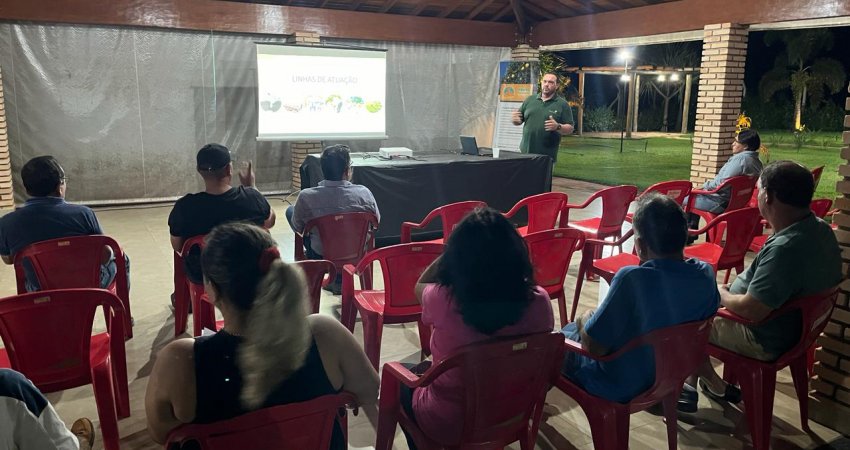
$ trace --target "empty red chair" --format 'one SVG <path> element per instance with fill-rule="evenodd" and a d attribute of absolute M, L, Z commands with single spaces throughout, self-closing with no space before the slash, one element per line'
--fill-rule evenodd
<path fill-rule="evenodd" d="M 167 450 L 180 450 L 183 446 L 195 442 L 200 450 L 230 450 L 234 449 L 267 450 L 324 450 L 329 448 L 335 422 L 339 421 L 343 429 L 343 434 L 347 435 L 345 410 L 346 404 L 352 404 L 356 401 L 353 395 L 344 392 L 339 394 L 322 396 L 309 401 L 266 408 L 255 411 L 230 419 L 208 424 L 192 424 L 180 426 L 169 433 L 166 445 Z"/>
<path fill-rule="evenodd" d="M 528 234 L 524 238 L 529 250 L 529 255 L 534 271 L 534 278 L 538 285 L 545 289 L 550 298 L 557 298 L 560 313 L 561 327 L 565 326 L 567 322 L 566 302 L 564 288 L 565 279 L 569 268 L 572 255 L 577 251 L 583 248 L 585 240 L 584 232 L 569 228 L 560 228 L 551 230 L 541 231 Z"/>
<path fill-rule="evenodd" d="M 741 176 L 729 177 L 719 185 L 716 189 L 707 191 L 696 189 L 692 190 L 687 211 L 698 215 L 708 223 L 718 215 L 708 211 L 703 211 L 693 207 L 697 195 L 716 194 L 723 190 L 729 190 L 730 194 L 729 200 L 724 212 L 729 212 L 746 207 L 751 201 L 757 193 L 753 194 L 758 179 L 757 177 Z M 713 241 L 717 238 L 713 232 L 707 235 L 707 241 Z"/>
<path fill-rule="evenodd" d="M 0 299 L 0 335 L 6 350 L 0 350 L 0 367 L 9 367 L 24 374 L 44 393 L 55 392 L 92 383 L 105 449 L 119 450 L 118 418 L 130 417 L 130 409 L 124 339 L 125 316 L 122 303 L 118 297 L 106 290 L 89 288 L 41 291 Z M 98 307 L 103 307 L 109 331 L 92 336 L 92 324 Z"/>
<path fill-rule="evenodd" d="M 357 264 L 367 252 L 374 248 L 374 232 L 378 226 L 378 219 L 374 214 L 366 212 L 351 212 L 322 216 L 308 221 L 301 233 L 295 233 L 295 261 L 305 260 L 303 237 L 315 229 L 321 238 L 323 252 L 322 257 L 334 264 L 337 273 L 342 273 L 343 266 L 347 264 Z M 366 281 L 371 287 L 371 272 Z"/>
<path fill-rule="evenodd" d="M 629 239 L 633 236 L 635 230 L 631 229 L 615 241 L 605 241 L 597 239 L 587 239 L 582 253 L 582 260 L 580 265 L 575 288 L 573 303 L 571 309 L 569 321 L 574 321 L 576 313 L 585 274 L 589 273 L 600 276 L 610 284 L 617 271 L 621 268 L 627 266 L 640 264 L 639 258 L 635 254 L 622 252 L 612 256 L 599 259 L 595 258 L 595 253 L 604 246 L 620 247 Z M 563 326 L 566 325 L 562 320 Z"/>
<path fill-rule="evenodd" d="M 627 345 L 613 353 L 602 357 L 593 355 L 584 350 L 579 343 L 565 339 L 566 351 L 580 354 L 598 361 L 611 361 L 640 346 L 650 346 L 654 352 L 655 366 L 655 382 L 649 389 L 625 404 L 613 402 L 592 395 L 565 377 L 559 376 L 555 384 L 558 388 L 577 402 L 585 413 L 590 425 L 594 449 L 628 449 L 630 414 L 645 410 L 658 403 L 662 402 L 667 429 L 669 450 L 677 449 L 677 402 L 685 379 L 695 371 L 704 357 L 713 318 L 704 321 L 692 322 L 655 330 L 632 340 Z"/>
<path fill-rule="evenodd" d="M 516 203 L 508 212 L 504 214 L 506 218 L 510 218 L 526 207 L 528 222 L 527 226 L 520 227 L 516 230 L 523 236 L 535 232 L 553 229 L 557 226 L 559 217 L 566 218 L 565 207 L 568 201 L 568 194 L 557 192 L 548 192 L 527 197 Z M 566 225 L 566 220 L 563 220 L 562 225 Z"/>
<path fill-rule="evenodd" d="M 357 311 L 359 311 L 363 322 L 364 342 L 364 351 L 374 367 L 378 370 L 383 324 L 417 322 L 423 356 L 430 353 L 430 329 L 422 324 L 421 319 L 422 308 L 414 292 L 415 285 L 422 273 L 443 252 L 443 245 L 434 243 L 408 243 L 381 248 L 368 253 L 357 266 L 348 265 L 344 266 L 342 293 L 341 322 L 353 333 Z M 354 275 L 363 279 L 366 273 L 371 272 L 373 262 L 378 262 L 383 274 L 384 290 L 374 290 L 368 287 L 354 290 Z"/>
<path fill-rule="evenodd" d="M 753 449 L 758 450 L 769 448 L 776 380 L 776 373 L 789 365 L 798 398 L 802 429 L 809 432 L 808 417 L 808 390 L 807 353 L 825 327 L 832 313 L 839 289 L 834 288 L 818 294 L 791 300 L 759 322 L 750 321 L 724 309 L 718 310 L 718 317 L 734 321 L 749 326 L 757 326 L 794 311 L 799 311 L 802 317 L 802 333 L 796 345 L 774 362 L 764 362 L 749 358 L 712 344 L 708 344 L 708 354 L 724 362 L 724 377 L 727 381 L 740 383 L 746 416 L 753 442 Z"/>
<path fill-rule="evenodd" d="M 406 243 L 411 242 L 412 238 L 411 233 L 413 229 L 422 229 L 426 227 L 435 219 L 439 217 L 441 221 L 443 237 L 429 242 L 439 243 L 442 244 L 451 233 L 454 228 L 468 213 L 477 208 L 482 208 L 487 206 L 486 202 L 478 201 L 464 201 L 445 205 L 434 209 L 419 223 L 403 222 L 401 228 L 401 243 Z"/>
<path fill-rule="evenodd" d="M 689 246 L 685 248 L 684 253 L 687 258 L 697 258 L 711 265 L 716 273 L 724 269 L 727 271 L 723 282 L 728 284 L 731 268 L 735 268 L 737 275 L 744 271 L 744 260 L 757 227 L 760 222 L 760 216 L 757 208 L 744 208 L 724 213 L 713 218 L 706 226 L 699 230 L 690 230 L 691 236 L 715 232 L 717 240 Z M 724 232 L 716 232 L 720 228 L 725 229 L 725 240 L 719 241 Z"/>
<path fill-rule="evenodd" d="M 444 448 L 461 449 L 499 449 L 519 440 L 521 449 L 533 450 L 546 394 L 557 375 L 563 359 L 563 334 L 547 332 L 517 337 L 495 339 L 467 346 L 437 364 L 433 365 L 419 378 L 399 363 L 393 362 L 384 365 L 381 380 L 376 450 L 391 450 L 397 423 L 410 434 L 420 450 Z M 433 441 L 421 431 L 399 405 L 399 393 L 401 383 L 413 389 L 428 386 L 447 370 L 457 370 L 462 372 L 464 390 L 462 399 L 464 411 L 463 428 L 461 442 L 447 446 Z"/>
<path fill-rule="evenodd" d="M 118 296 L 123 305 L 123 311 L 126 316 L 124 328 L 126 340 L 132 338 L 132 329 L 128 282 L 125 256 L 119 244 L 109 236 L 101 235 L 86 235 L 54 239 L 31 244 L 15 254 L 14 263 L 18 294 L 26 293 L 23 263 L 25 259 L 30 261 L 41 290 L 76 288 L 100 288 L 100 269 L 104 254 L 104 247 L 111 248 L 115 258 L 116 275 L 112 283 L 107 289 Z"/>
<path fill-rule="evenodd" d="M 654 192 L 670 197 L 680 205 L 684 207 L 686 198 L 690 195 L 692 188 L 692 183 L 687 180 L 672 180 L 657 183 L 650 186 L 641 193 L 638 198 L 642 197 L 649 193 Z M 626 222 L 632 222 L 633 213 L 628 213 L 626 216 Z"/>

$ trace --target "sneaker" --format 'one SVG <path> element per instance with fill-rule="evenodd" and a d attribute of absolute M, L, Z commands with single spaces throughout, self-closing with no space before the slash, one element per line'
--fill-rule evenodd
<path fill-rule="evenodd" d="M 697 390 L 693 387 L 687 384 L 684 384 L 677 404 L 677 408 L 678 412 L 692 414 L 698 412 L 698 402 L 699 396 Z"/>
<path fill-rule="evenodd" d="M 95 437 L 94 428 L 92 422 L 87 418 L 80 418 L 73 423 L 70 430 L 79 440 L 87 442 L 90 449 L 93 445 Z"/>
<path fill-rule="evenodd" d="M 741 392 L 739 387 L 731 384 L 726 384 L 725 392 L 721 395 L 712 391 L 704 380 L 700 379 L 699 381 L 699 385 L 702 391 L 710 398 L 719 402 L 739 403 L 741 400 Z"/>

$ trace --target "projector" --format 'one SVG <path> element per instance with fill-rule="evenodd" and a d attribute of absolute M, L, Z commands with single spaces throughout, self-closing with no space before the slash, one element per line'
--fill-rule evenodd
<path fill-rule="evenodd" d="M 413 152 L 411 149 L 403 147 L 388 147 L 386 148 L 379 148 L 379 155 L 384 158 L 405 157 L 413 157 Z"/>

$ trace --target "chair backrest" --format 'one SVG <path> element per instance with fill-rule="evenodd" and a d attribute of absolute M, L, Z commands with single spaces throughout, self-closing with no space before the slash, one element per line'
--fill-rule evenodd
<path fill-rule="evenodd" d="M 839 291 L 838 286 L 818 293 L 790 300 L 778 309 L 774 310 L 762 323 L 767 322 L 779 316 L 784 315 L 796 310 L 800 311 L 802 318 L 802 332 L 798 343 L 779 358 L 774 364 L 780 367 L 788 364 L 806 353 L 823 331 L 833 311 Z"/>
<path fill-rule="evenodd" d="M 534 276 L 536 283 L 545 288 L 556 286 L 563 286 L 573 253 L 583 247 L 586 235 L 580 230 L 569 228 L 551 229 L 528 234 L 524 238 L 528 247 L 530 260 L 534 269 Z"/>
<path fill-rule="evenodd" d="M 718 243 L 723 230 L 725 230 L 726 235 L 722 253 L 718 260 L 718 266 L 727 267 L 743 261 L 761 218 L 758 208 L 749 208 L 749 207 L 724 213 L 714 218 L 704 229 L 716 228 L 721 231 L 718 234 Z"/>
<path fill-rule="evenodd" d="M 332 262 L 340 273 L 344 264 L 357 264 L 364 254 L 373 247 L 374 238 L 369 232 L 378 229 L 378 220 L 374 214 L 366 212 L 350 212 L 323 216 L 310 220 L 305 226 L 303 234 L 308 234 L 314 227 L 318 232 L 321 238 L 323 253 L 323 258 Z"/>
<path fill-rule="evenodd" d="M 679 392 L 685 379 L 695 372 L 704 357 L 713 319 L 713 316 L 709 319 L 676 325 L 655 330 L 632 340 L 624 347 L 612 355 L 605 357 L 613 359 L 641 346 L 650 346 L 653 350 L 655 362 L 655 381 L 650 388 L 633 399 L 630 403 L 632 411 L 642 410 L 646 406 L 657 403 L 665 396 L 673 392 Z"/>
<path fill-rule="evenodd" d="M 108 327 L 118 339 L 110 339 L 110 347 L 113 357 L 123 360 L 124 348 L 124 311 L 121 301 L 111 292 L 101 289 L 86 288 L 82 289 L 65 289 L 34 292 L 0 299 L 0 334 L 12 368 L 24 374 L 45 393 L 87 384 L 91 381 L 90 346 L 94 316 L 98 307 L 103 305 Z"/>
<path fill-rule="evenodd" d="M 818 186 L 825 166 L 820 166 L 811 170 L 812 176 L 813 176 L 814 186 L 816 190 Z"/>
<path fill-rule="evenodd" d="M 717 191 L 730 191 L 729 201 L 724 212 L 729 212 L 746 207 L 753 197 L 753 195 L 758 177 L 740 176 L 727 178 L 717 189 Z"/>
<path fill-rule="evenodd" d="M 567 194 L 559 192 L 548 192 L 540 194 L 534 195 L 525 198 L 516 203 L 506 215 L 506 217 L 511 217 L 523 207 L 527 207 L 528 217 L 528 228 L 527 233 L 532 233 L 555 228 L 558 221 L 559 215 L 563 212 L 568 200 Z"/>
<path fill-rule="evenodd" d="M 353 395 L 344 392 L 339 394 L 322 396 L 305 402 L 284 405 L 261 409 L 230 419 L 209 424 L 184 425 L 172 430 L 167 439 L 166 450 L 178 450 L 191 442 L 196 442 L 201 450 L 230 450 L 234 449 L 269 450 L 286 450 L 325 449 L 330 447 L 334 423 L 347 404 L 352 404 L 356 401 Z"/>
<path fill-rule="evenodd" d="M 663 181 L 650 186 L 639 195 L 643 196 L 651 192 L 656 192 L 671 198 L 681 206 L 684 206 L 684 202 L 691 192 L 693 186 L 691 182 L 687 180 L 673 180 L 669 181 Z"/>
<path fill-rule="evenodd" d="M 307 282 L 311 305 L 311 313 L 319 313 L 321 293 L 321 287 L 332 281 L 336 278 L 336 269 L 332 262 L 325 260 L 304 260 L 294 263 L 302 269 L 305 275 Z"/>
<path fill-rule="evenodd" d="M 433 211 L 439 211 L 438 214 L 441 219 L 444 239 L 448 239 L 451 233 L 458 223 L 470 212 L 476 208 L 488 206 L 485 202 L 479 201 L 464 201 L 448 204 L 437 208 Z"/>
<path fill-rule="evenodd" d="M 594 193 L 591 198 L 602 198 L 602 213 L 599 226 L 598 234 L 602 235 L 606 235 L 620 231 L 631 203 L 635 200 L 637 193 L 637 187 L 632 185 L 622 185 L 603 189 Z"/>
<path fill-rule="evenodd" d="M 26 292 L 25 282 L 24 261 L 28 260 L 38 281 L 40 290 L 74 288 L 100 288 L 100 267 L 104 258 L 104 247 L 110 247 L 114 253 L 117 271 L 115 280 L 119 297 L 124 298 L 128 297 L 125 261 L 123 251 L 115 240 L 106 235 L 88 235 L 54 239 L 33 243 L 15 254 L 14 263 L 18 293 L 21 294 Z"/>
<path fill-rule="evenodd" d="M 477 444 L 494 443 L 489 448 L 501 447 L 515 440 L 526 432 L 534 415 L 536 408 L 542 407 L 546 393 L 558 374 L 563 358 L 563 334 L 545 332 L 523 336 L 495 339 L 463 347 L 427 371 L 421 378 L 421 387 L 430 384 L 448 369 L 460 370 L 464 395 L 464 423 L 460 447 Z"/>
<path fill-rule="evenodd" d="M 820 218 L 824 218 L 830 210 L 832 208 L 833 202 L 831 199 L 827 199 L 814 199 L 810 204 L 810 208 L 815 215 Z"/>
<path fill-rule="evenodd" d="M 424 271 L 443 251 L 443 244 L 433 243 L 404 243 L 373 250 L 362 259 L 354 271 L 358 274 L 362 274 L 366 271 L 370 271 L 373 262 L 379 262 L 382 271 L 384 283 L 384 315 L 401 315 L 421 312 L 421 306 L 414 293 L 414 287 L 420 276 Z"/>

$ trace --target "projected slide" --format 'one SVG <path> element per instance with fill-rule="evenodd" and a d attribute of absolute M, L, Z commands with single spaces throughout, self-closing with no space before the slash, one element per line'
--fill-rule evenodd
<path fill-rule="evenodd" d="M 279 45 L 257 44 L 258 92 L 259 109 L 258 140 L 386 139 L 386 52 L 378 50 L 363 50 Z"/>

